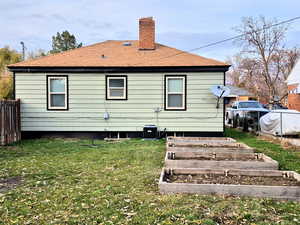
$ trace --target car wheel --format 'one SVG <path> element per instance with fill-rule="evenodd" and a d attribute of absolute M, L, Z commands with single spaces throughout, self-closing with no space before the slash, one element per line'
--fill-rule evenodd
<path fill-rule="evenodd" d="M 226 115 L 225 119 L 227 124 L 231 124 L 232 122 L 233 121 L 229 118 L 229 114 L 227 112 Z"/>
<path fill-rule="evenodd" d="M 238 124 L 238 120 L 237 122 L 238 118 L 238 116 L 234 117 L 233 118 L 233 128 L 237 128 Z"/>
<path fill-rule="evenodd" d="M 242 126 L 242 122 L 240 117 L 239 116 L 238 114 L 236 119 L 237 127 L 241 127 Z"/>
<path fill-rule="evenodd" d="M 248 132 L 249 129 L 247 128 L 249 127 L 248 124 L 248 119 L 245 117 L 243 121 L 242 128 L 243 126 L 243 131 L 246 132 Z"/>

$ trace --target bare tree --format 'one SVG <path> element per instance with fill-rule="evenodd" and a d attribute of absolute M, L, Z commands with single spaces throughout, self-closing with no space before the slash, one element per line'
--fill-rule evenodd
<path fill-rule="evenodd" d="M 269 88 L 266 84 L 264 74 L 265 72 L 264 67 L 260 60 L 250 54 L 246 54 L 243 52 L 237 54 L 231 58 L 227 60 L 229 64 L 232 64 L 231 68 L 227 74 L 227 83 L 235 86 L 244 88 L 246 89 L 258 97 L 262 101 L 266 103 L 270 100 L 269 92 Z M 275 96 L 280 98 L 276 100 L 280 100 L 287 96 L 287 86 L 285 82 L 287 78 L 298 59 L 300 55 L 300 50 L 296 48 L 286 50 L 288 49 L 282 49 L 273 54 L 270 60 L 269 67 L 272 73 L 272 77 L 277 77 L 274 83 L 275 90 L 273 90 Z"/>
<path fill-rule="evenodd" d="M 281 55 L 283 48 L 284 50 L 283 41 L 288 27 L 285 25 L 272 26 L 272 24 L 278 23 L 275 19 L 271 21 L 268 21 L 262 16 L 256 19 L 252 17 L 248 17 L 243 19 L 241 26 L 235 29 L 241 34 L 245 34 L 241 37 L 244 48 L 244 51 L 260 65 L 260 71 L 257 75 L 261 76 L 263 78 L 262 80 L 266 86 L 268 90 L 268 97 L 269 102 L 272 102 L 277 94 L 277 87 L 276 87 L 282 73 L 281 60 L 282 59 Z"/>
<path fill-rule="evenodd" d="M 268 95 L 268 90 L 264 83 L 263 76 L 261 76 L 263 69 L 259 61 L 254 58 L 252 58 L 245 56 L 241 53 L 240 53 L 235 56 L 229 61 L 232 66 L 230 70 L 227 74 L 227 83 L 239 87 L 244 88 L 250 92 L 257 96 L 264 101 L 265 101 Z"/>
<path fill-rule="evenodd" d="M 278 78 L 276 81 L 275 85 L 276 89 L 276 93 L 280 100 L 286 97 L 288 93 L 287 86 L 286 82 L 285 82 L 294 66 L 296 63 L 300 55 L 300 53 L 299 49 L 295 48 L 288 50 L 284 49 L 277 51 L 277 53 L 273 55 L 272 59 L 274 67 L 276 67 L 276 76 L 278 73 Z"/>
<path fill-rule="evenodd" d="M 49 52 L 48 54 L 45 50 L 41 49 L 37 49 L 39 50 L 29 52 L 27 56 L 27 59 L 33 59 L 45 56 L 49 54 Z"/>
<path fill-rule="evenodd" d="M 300 50 L 298 48 L 294 47 L 293 49 L 283 50 L 282 49 L 279 53 L 280 61 L 279 60 L 281 73 L 282 75 L 284 80 L 286 80 L 288 77 L 293 68 L 297 62 L 299 58 L 300 54 Z"/>

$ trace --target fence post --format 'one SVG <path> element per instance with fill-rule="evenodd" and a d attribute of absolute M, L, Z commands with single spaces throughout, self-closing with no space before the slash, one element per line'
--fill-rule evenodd
<path fill-rule="evenodd" d="M 20 114 L 21 110 L 21 103 L 20 99 L 17 99 L 17 104 L 16 111 L 17 111 L 16 115 L 17 119 L 16 118 L 17 124 L 17 141 L 20 141 L 21 139 L 21 112 Z"/>
<path fill-rule="evenodd" d="M 282 124 L 283 126 L 282 116 L 282 112 L 280 112 L 280 127 L 281 137 L 282 140 L 283 136 L 283 129 Z"/>
<path fill-rule="evenodd" d="M 4 101 L 0 100 L 0 145 L 3 145 L 4 143 L 4 141 L 3 137 L 4 138 L 3 133 L 4 127 L 3 129 L 4 125 L 3 115 L 4 113 L 4 107 L 3 102 Z"/>

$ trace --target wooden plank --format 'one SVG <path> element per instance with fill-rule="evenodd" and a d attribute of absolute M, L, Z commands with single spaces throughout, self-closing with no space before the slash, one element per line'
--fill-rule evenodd
<path fill-rule="evenodd" d="M 215 195 L 243 196 L 256 197 L 271 198 L 283 200 L 289 200 L 300 201 L 300 186 L 276 186 L 254 185 L 243 185 L 221 184 L 204 184 L 182 183 L 168 183 L 164 181 L 164 177 L 166 172 L 170 172 L 170 169 L 163 168 L 159 182 L 159 189 L 160 193 L 164 194 L 187 193 L 192 194 Z M 287 171 L 260 171 L 230 170 L 226 171 L 232 174 L 236 174 L 245 175 L 246 172 L 251 176 L 255 176 L 259 175 L 263 177 L 264 176 L 274 175 L 276 172 L 276 176 L 281 175 L 283 180 L 284 178 L 283 174 L 292 174 L 294 178 L 300 181 L 300 175 L 295 172 Z M 221 174 L 222 170 L 211 171 L 200 169 L 185 169 L 181 168 L 172 170 L 172 172 L 183 174 L 201 174 L 210 173 Z"/>
<path fill-rule="evenodd" d="M 167 152 L 168 151 L 177 152 L 200 152 L 207 153 L 214 152 L 212 153 L 222 152 L 227 153 L 225 152 L 232 153 L 252 153 L 256 151 L 252 148 L 247 149 L 241 148 L 216 148 L 210 147 L 212 148 L 196 147 L 166 147 Z"/>
<path fill-rule="evenodd" d="M 166 168 L 164 169 L 167 174 L 171 170 L 173 174 L 177 175 L 192 174 L 190 175 L 205 174 L 218 174 L 239 175 L 256 176 L 275 177 L 284 177 L 286 173 L 287 174 L 291 174 L 290 176 L 294 177 L 294 172 L 292 171 L 269 170 L 247 170 L 233 169 L 229 169 L 203 168 Z M 297 179 L 300 180 L 300 177 Z"/>
<path fill-rule="evenodd" d="M 191 194 L 214 195 L 220 195 L 239 196 L 243 196 L 265 198 L 271 198 L 285 200 L 289 200 L 300 201 L 300 194 L 299 187 L 279 186 L 269 186 L 247 185 L 225 185 L 219 184 L 221 185 L 207 184 L 194 184 L 172 183 L 159 183 L 159 189 L 161 194 L 171 194 L 180 193 Z"/>
<path fill-rule="evenodd" d="M 1 100 L 0 103 L 0 136 L 1 134 L 0 141 L 0 145 L 6 145 L 20 140 L 21 138 L 21 134 L 20 113 L 20 100 Z"/>
<path fill-rule="evenodd" d="M 0 145 L 4 145 L 4 104 L 2 100 L 0 100 Z"/>
<path fill-rule="evenodd" d="M 166 154 L 168 154 L 168 160 L 169 159 L 185 159 L 202 158 L 213 159 L 217 160 L 224 159 L 245 160 L 255 160 L 260 159 L 264 156 L 262 154 L 256 153 L 250 153 L 222 152 L 174 152 L 170 151 Z M 267 157 L 263 159 L 265 160 L 265 161 L 270 159 L 271 158 Z M 171 156 L 174 158 L 170 158 L 169 156 Z"/>
<path fill-rule="evenodd" d="M 268 157 L 263 154 L 247 154 L 241 153 L 237 154 L 225 153 L 219 153 L 222 160 L 217 160 L 217 154 L 208 154 L 206 157 L 203 153 L 203 159 L 193 159 L 193 156 L 189 159 L 176 159 L 176 152 L 174 156 L 173 156 L 172 152 L 167 152 L 165 158 L 165 166 L 168 168 L 207 168 L 224 169 L 222 168 L 229 169 L 240 169 L 263 170 L 278 170 L 278 162 Z M 238 159 L 244 159 L 251 156 L 252 160 L 244 161 Z M 264 161 L 258 161 L 257 159 L 262 160 Z"/>
<path fill-rule="evenodd" d="M 202 142 L 177 142 L 171 141 L 173 142 L 168 141 L 170 142 L 167 142 L 167 146 L 172 147 L 198 147 L 213 148 L 211 147 L 218 148 L 247 148 L 245 149 L 249 148 L 248 146 L 242 143 L 236 142 L 216 142 L 212 141 Z"/>
<path fill-rule="evenodd" d="M 198 140 L 200 142 L 209 142 L 207 143 L 214 142 L 235 142 L 237 141 L 232 138 L 224 137 L 179 137 L 169 136 L 168 138 L 167 136 L 167 141 L 170 142 L 174 141 L 175 142 L 196 142 L 197 144 Z"/>
<path fill-rule="evenodd" d="M 248 169 L 267 170 L 277 170 L 278 168 L 278 164 L 273 163 L 269 162 L 247 161 L 226 161 L 200 160 L 165 160 L 165 166 L 169 168 L 216 168 L 220 169 L 224 168 L 231 169 L 229 168 L 238 169 Z"/>

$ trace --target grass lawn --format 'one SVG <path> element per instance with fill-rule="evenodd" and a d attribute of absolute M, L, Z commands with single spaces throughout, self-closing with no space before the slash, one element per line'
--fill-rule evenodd
<path fill-rule="evenodd" d="M 163 164 L 165 141 L 144 141 L 139 139 L 131 140 L 120 143 L 106 143 L 102 141 L 96 141 L 101 145 L 95 148 L 82 145 L 90 142 L 88 140 L 66 139 L 41 139 L 37 140 L 25 140 L 15 146 L 1 147 L 0 152 L 0 178 L 22 178 L 22 183 L 15 188 L 0 194 L 0 224 L 16 224 L 20 225 L 27 224 L 149 224 L 205 224 L 209 225 L 218 224 L 300 224 L 300 203 L 275 201 L 266 199 L 188 195 L 159 195 L 157 182 Z M 279 146 L 256 140 L 253 136 L 245 135 L 229 129 L 228 134 L 239 140 L 257 148 L 278 160 L 282 168 L 300 171 L 300 153 L 282 150 Z"/>
<path fill-rule="evenodd" d="M 265 154 L 278 161 L 279 163 L 280 170 L 291 170 L 300 173 L 300 149 L 295 150 L 291 149 L 283 149 L 279 144 L 275 144 L 265 141 L 256 139 L 258 138 L 250 133 L 246 133 L 242 132 L 232 129 L 227 129 L 226 135 L 231 137 L 250 146 L 251 147 L 256 148 L 257 151 Z"/>

